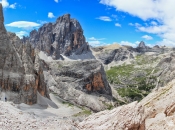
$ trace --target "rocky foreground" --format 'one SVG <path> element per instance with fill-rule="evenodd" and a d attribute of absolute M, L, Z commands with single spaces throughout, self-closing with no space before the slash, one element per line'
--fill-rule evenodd
<path fill-rule="evenodd" d="M 1 129 L 6 129 L 10 130 L 15 129 L 47 129 L 52 130 L 56 129 L 67 130 L 109 130 L 156 130 L 174 130 L 175 126 L 175 87 L 175 80 L 173 80 L 164 87 L 157 91 L 155 91 L 150 94 L 144 99 L 140 102 L 134 102 L 130 104 L 121 106 L 113 109 L 114 110 L 108 110 L 93 114 L 88 117 L 81 122 L 74 120 L 70 118 L 62 118 L 51 116 L 46 118 L 42 118 L 37 116 L 33 113 L 27 113 L 20 110 L 15 107 L 13 103 L 6 103 L 0 101 L 0 110 L 1 108 L 0 117 L 0 125 Z"/>

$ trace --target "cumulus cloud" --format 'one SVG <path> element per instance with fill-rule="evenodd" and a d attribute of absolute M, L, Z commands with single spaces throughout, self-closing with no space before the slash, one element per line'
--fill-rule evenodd
<path fill-rule="evenodd" d="M 106 44 L 102 41 L 106 39 L 107 38 L 100 38 L 90 37 L 92 38 L 88 38 L 88 43 L 92 46 L 101 46 Z"/>
<path fill-rule="evenodd" d="M 54 18 L 55 17 L 53 13 L 51 12 L 48 13 L 48 18 Z"/>
<path fill-rule="evenodd" d="M 120 27 L 121 27 L 121 24 L 117 23 L 116 22 L 115 26 Z"/>
<path fill-rule="evenodd" d="M 172 41 L 167 39 L 163 39 L 162 41 L 158 41 L 156 44 L 163 46 L 166 45 L 164 46 L 171 47 L 175 47 L 175 42 Z"/>
<path fill-rule="evenodd" d="M 0 2 L 4 8 L 10 8 L 15 9 L 16 8 L 16 4 L 18 3 L 10 4 L 9 3 L 7 0 L 0 0 Z"/>
<path fill-rule="evenodd" d="M 11 22 L 13 23 L 6 24 L 6 26 L 11 27 L 21 28 L 26 29 L 31 29 L 35 27 L 39 27 L 41 25 L 39 24 L 34 22 L 24 21 L 17 21 L 15 22 Z"/>
<path fill-rule="evenodd" d="M 167 39 L 168 41 L 175 42 L 175 25 L 174 27 L 175 19 L 174 11 L 175 1 L 173 0 L 130 0 L 100 0 L 100 3 L 105 5 L 114 7 L 118 11 L 120 11 L 128 13 L 133 16 L 137 16 L 144 21 L 156 20 L 147 26 L 141 25 L 143 26 L 136 26 L 137 29 L 141 31 L 149 33 L 158 35 L 159 36 L 163 39 Z"/>
<path fill-rule="evenodd" d="M 24 31 L 19 31 L 21 32 L 16 32 L 16 35 L 20 38 L 24 38 L 22 37 L 28 35 L 28 32 Z"/>
<path fill-rule="evenodd" d="M 141 37 L 144 38 L 146 40 L 152 40 L 153 38 L 152 37 L 148 35 L 145 35 Z"/>
<path fill-rule="evenodd" d="M 97 18 L 95 18 L 103 21 L 105 21 L 109 22 L 113 20 L 109 17 L 107 16 L 101 16 Z"/>

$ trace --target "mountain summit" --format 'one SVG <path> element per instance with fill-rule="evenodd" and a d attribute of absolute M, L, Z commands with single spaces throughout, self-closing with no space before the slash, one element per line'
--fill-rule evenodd
<path fill-rule="evenodd" d="M 70 14 L 65 14 L 57 19 L 55 23 L 47 23 L 45 24 L 37 30 L 33 30 L 30 34 L 31 35 L 27 38 L 30 43 L 36 48 L 37 48 L 41 51 L 45 51 L 48 56 L 52 56 L 53 59 L 58 59 L 60 58 L 60 54 L 62 54 L 66 56 L 69 56 L 73 54 L 79 55 L 83 53 L 88 53 L 86 52 L 90 51 L 88 43 L 87 43 L 83 34 L 83 30 L 80 24 L 76 19 L 72 19 L 70 18 Z M 25 36 L 24 39 L 26 39 Z"/>

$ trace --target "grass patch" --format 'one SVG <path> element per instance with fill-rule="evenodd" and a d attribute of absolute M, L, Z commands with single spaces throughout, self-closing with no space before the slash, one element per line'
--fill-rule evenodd
<path fill-rule="evenodd" d="M 62 103 L 69 106 L 69 107 L 73 107 L 75 105 L 73 104 L 68 102 L 64 102 L 64 100 Z"/>
<path fill-rule="evenodd" d="M 76 117 L 81 116 L 85 116 L 83 115 L 87 116 L 91 115 L 91 111 L 86 109 L 83 109 L 83 111 L 78 113 L 72 116 Z"/>

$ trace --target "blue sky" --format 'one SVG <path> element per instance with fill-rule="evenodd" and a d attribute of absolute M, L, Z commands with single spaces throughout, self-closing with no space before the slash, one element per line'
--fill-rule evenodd
<path fill-rule="evenodd" d="M 5 26 L 8 31 L 15 32 L 19 36 L 28 35 L 31 30 L 36 29 L 46 22 L 55 22 L 58 17 L 64 15 L 62 14 L 70 13 L 72 18 L 76 18 L 82 26 L 86 39 L 91 45 L 96 46 L 109 44 L 116 43 L 137 46 L 140 41 L 145 41 L 148 45 L 152 46 L 156 44 L 160 45 L 175 46 L 175 18 L 173 9 L 175 6 L 175 1 L 173 0 L 136 0 L 0 0 L 0 3 L 2 3 L 4 8 Z"/>

